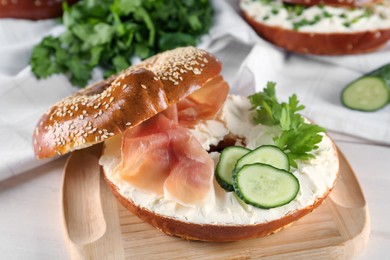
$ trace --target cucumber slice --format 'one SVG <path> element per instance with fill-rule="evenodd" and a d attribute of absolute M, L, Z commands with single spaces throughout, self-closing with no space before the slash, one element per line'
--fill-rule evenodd
<path fill-rule="evenodd" d="M 351 109 L 363 111 L 375 111 L 389 104 L 390 100 L 390 63 L 373 70 L 347 85 L 343 90 L 341 94 L 341 101 L 343 105 Z"/>
<path fill-rule="evenodd" d="M 386 83 L 382 78 L 369 76 L 371 77 L 364 77 L 357 80 L 352 83 L 345 88 L 342 93 L 342 101 L 343 105 L 349 108 L 354 110 L 367 111 L 375 111 L 387 105 L 390 99 L 390 93 L 389 88 Z"/>
<path fill-rule="evenodd" d="M 237 171 L 245 165 L 250 164 L 259 163 L 268 164 L 280 169 L 284 170 L 289 171 L 290 167 L 288 156 L 279 148 L 277 146 L 269 145 L 263 145 L 248 153 L 242 157 L 238 160 L 233 171 Z"/>
<path fill-rule="evenodd" d="M 219 161 L 216 167 L 216 179 L 220 186 L 227 191 L 234 191 L 232 183 L 232 173 L 237 160 L 249 152 L 251 151 L 246 148 L 238 146 L 231 146 L 224 149 L 221 153 Z"/>
<path fill-rule="evenodd" d="M 245 165 L 238 171 L 233 174 L 233 184 L 236 194 L 246 203 L 260 208 L 269 209 L 287 204 L 295 198 L 300 188 L 298 179 L 290 172 L 276 168 L 270 165 L 259 163 L 254 163 L 256 164 Z"/>

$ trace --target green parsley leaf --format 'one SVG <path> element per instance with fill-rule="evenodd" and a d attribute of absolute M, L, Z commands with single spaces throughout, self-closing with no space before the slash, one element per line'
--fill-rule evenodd
<path fill-rule="evenodd" d="M 281 103 L 277 100 L 275 88 L 276 84 L 272 82 L 268 82 L 266 87 L 262 91 L 249 96 L 249 99 L 256 113 L 253 119 L 256 123 L 267 125 L 276 125 L 281 127 L 281 133 L 273 138 L 275 145 L 282 149 L 288 156 L 292 167 L 297 167 L 297 160 L 307 160 L 315 156 L 310 152 L 318 148 L 317 144 L 322 141 L 322 136 L 320 133 L 325 132 L 325 129 L 317 125 L 307 123 L 304 117 L 298 113 L 300 111 L 304 109 L 303 105 L 299 104 L 299 100 L 295 94 L 290 97 L 287 103 L 283 102 Z"/>
<path fill-rule="evenodd" d="M 65 32 L 57 37 L 49 36 L 45 38 L 33 49 L 30 61 L 33 72 L 37 78 L 44 78 L 57 73 L 62 73 L 69 76 L 72 84 L 83 87 L 87 84 L 95 67 L 100 67 L 106 77 L 118 72 L 131 65 L 131 58 L 135 56 L 145 59 L 159 52 L 181 46 L 196 45 L 202 35 L 208 32 L 212 24 L 213 18 L 213 10 L 210 0 L 108 0 L 104 1 L 92 0 L 84 0 L 70 6 L 64 2 L 63 7 L 64 11 L 61 21 L 66 28 Z"/>

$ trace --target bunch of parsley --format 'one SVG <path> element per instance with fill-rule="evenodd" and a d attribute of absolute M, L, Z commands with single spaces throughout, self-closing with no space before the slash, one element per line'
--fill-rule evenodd
<path fill-rule="evenodd" d="M 209 0 L 107 0 L 103 1 L 93 0 L 82 0 L 76 4 L 70 6 L 64 3 L 64 13 L 61 21 L 66 28 L 65 32 L 58 37 L 49 36 L 44 38 L 41 43 L 34 47 L 30 61 L 33 72 L 37 78 L 44 78 L 57 73 L 63 73 L 68 75 L 73 85 L 84 87 L 91 77 L 92 70 L 96 67 L 102 68 L 106 77 L 131 66 L 131 58 L 135 56 L 144 59 L 162 51 L 175 48 L 181 46 L 196 45 L 201 35 L 207 33 L 212 24 L 213 10 Z"/>
<path fill-rule="evenodd" d="M 299 104 L 298 98 L 295 94 L 289 97 L 288 103 L 283 102 L 281 103 L 277 100 L 275 90 L 275 83 L 271 82 L 268 82 L 267 87 L 262 91 L 249 96 L 252 107 L 256 112 L 254 119 L 255 122 L 267 125 L 277 125 L 281 127 L 281 135 L 274 137 L 275 145 L 282 149 L 289 156 L 290 165 L 296 168 L 297 166 L 296 160 L 306 160 L 315 157 L 310 152 L 318 148 L 317 144 L 322 140 L 321 132 L 325 132 L 325 129 L 317 125 L 306 123 L 304 117 L 298 113 L 300 111 L 304 109 L 303 105 Z"/>

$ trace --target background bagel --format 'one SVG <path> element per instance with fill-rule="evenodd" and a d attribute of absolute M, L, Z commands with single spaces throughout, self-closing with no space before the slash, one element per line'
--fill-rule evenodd
<path fill-rule="evenodd" d="M 353 54 L 369 52 L 379 48 L 387 42 L 390 38 L 390 28 L 386 30 L 367 31 L 354 33 L 315 33 L 301 32 L 263 24 L 256 21 L 245 13 L 242 14 L 246 20 L 255 30 L 258 33 L 267 40 L 276 45 L 293 52 L 304 54 L 331 55 L 336 55 Z"/>
<path fill-rule="evenodd" d="M 283 0 L 283 2 L 293 4 L 303 5 L 308 6 L 319 5 L 340 6 L 354 7 L 365 6 L 377 3 L 379 3 L 384 2 L 381 0 Z"/>
<path fill-rule="evenodd" d="M 106 80 L 87 87 L 62 100 L 49 109 L 40 119 L 33 134 L 34 150 L 37 158 L 45 158 L 83 148 L 103 141 L 122 132 L 129 127 L 137 125 L 142 122 L 165 109 L 170 105 L 200 88 L 215 77 L 219 76 L 221 69 L 221 64 L 217 59 L 206 52 L 192 47 L 187 47 L 165 52 L 152 57 L 139 64 L 128 69 Z"/>
<path fill-rule="evenodd" d="M 35 20 L 52 18 L 60 16 L 62 13 L 62 0 L 58 1 L 59 0 L 21 0 L 17 1 L 11 0 L 5 0 L 0 2 L 0 18 L 11 18 L 28 19 Z M 68 4 L 72 4 L 78 1 L 77 0 L 67 0 Z"/>
<path fill-rule="evenodd" d="M 305 20 L 306 18 L 300 19 L 304 23 L 301 28 L 298 22 L 294 24 L 289 17 L 280 18 L 280 24 L 276 24 L 265 19 L 268 16 L 263 14 L 261 19 L 260 13 L 265 5 L 257 8 L 259 14 L 255 11 L 250 11 L 244 7 L 246 3 L 252 4 L 252 2 L 241 0 L 241 10 L 244 18 L 261 37 L 270 42 L 280 47 L 293 52 L 305 54 L 328 55 L 339 55 L 363 53 L 373 51 L 386 44 L 390 37 L 390 6 L 378 5 L 388 16 L 383 21 L 375 21 L 377 26 L 369 27 L 364 25 L 366 21 L 362 14 L 362 20 L 359 26 L 357 25 L 352 29 L 354 25 L 354 21 L 351 17 L 351 25 L 345 24 L 345 28 L 336 28 L 332 29 L 334 22 L 329 20 L 328 24 L 322 26 L 327 30 L 323 31 L 318 29 L 311 29 L 312 21 Z M 296 4 L 297 8 L 294 12 L 300 13 L 305 7 Z M 331 7 L 334 8 L 341 8 L 338 12 L 348 12 L 349 9 L 345 7 Z M 284 7 L 281 3 L 281 9 L 290 10 L 289 7 Z M 313 21 L 319 18 L 313 15 Z M 297 3 L 301 1 L 292 0 L 291 2 Z M 253 6 L 256 3 L 260 6 L 259 2 L 253 2 Z M 311 15 L 318 11 L 312 10 Z M 325 16 L 319 19 L 329 19 Z M 293 29 L 293 25 L 298 27 Z M 381 17 L 382 13 L 377 16 Z M 274 1 L 280 3 L 280 1 Z"/>

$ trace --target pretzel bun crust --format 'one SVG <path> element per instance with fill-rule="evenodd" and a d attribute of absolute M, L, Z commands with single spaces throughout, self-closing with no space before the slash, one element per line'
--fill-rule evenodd
<path fill-rule="evenodd" d="M 215 77 L 219 76 L 221 69 L 221 64 L 217 59 L 205 51 L 190 47 L 186 47 L 164 52 L 154 56 L 108 79 L 89 86 L 62 100 L 49 109 L 40 119 L 33 134 L 34 150 L 37 158 L 47 158 L 59 154 L 64 154 L 73 150 L 80 149 L 103 141 L 122 132 L 129 127 L 135 126 L 149 118 L 164 110 L 169 106 L 200 88 Z"/>
<path fill-rule="evenodd" d="M 349 25 L 344 25 L 354 20 L 354 12 L 358 12 L 359 9 L 350 9 L 346 7 L 326 7 L 334 13 L 323 13 L 318 7 L 312 6 L 308 8 L 318 8 L 316 9 L 307 10 L 307 17 L 298 15 L 294 21 L 288 17 L 274 15 L 279 18 L 276 18 L 271 22 L 263 17 L 271 17 L 272 15 L 265 15 L 265 8 L 269 8 L 264 5 L 256 9 L 263 14 L 257 14 L 248 7 L 242 8 L 246 5 L 250 4 L 255 5 L 260 3 L 241 0 L 241 6 L 242 16 L 257 33 L 266 40 L 276 45 L 289 51 L 304 54 L 327 55 L 345 55 L 371 52 L 381 47 L 389 41 L 390 37 L 390 7 L 383 5 L 375 5 L 382 13 L 376 13 L 374 18 L 362 18 L 366 15 L 365 11 L 361 10 L 361 20 L 357 20 Z M 323 17 L 317 19 L 323 19 L 310 25 L 310 22 L 315 21 L 313 17 Z M 295 0 L 286 0 L 290 3 L 300 2 Z M 295 22 L 295 26 L 302 26 L 297 29 L 293 28 Z M 300 25 L 301 21 L 306 21 L 306 23 Z M 333 17 L 320 16 L 325 14 Z M 281 8 L 287 8 L 281 5 L 277 5 Z M 342 12 L 349 12 L 348 16 Z M 379 18 L 385 15 L 386 12 L 386 18 Z M 291 12 L 284 9 L 283 12 Z"/>
<path fill-rule="evenodd" d="M 62 3 L 65 1 L 59 0 L 28 0 L 30 1 L 22 0 L 4 0 L 0 2 L 0 18 L 10 18 L 27 19 L 34 20 L 54 18 L 62 15 Z M 77 0 L 68 0 L 67 3 L 70 4 L 77 2 Z"/>

